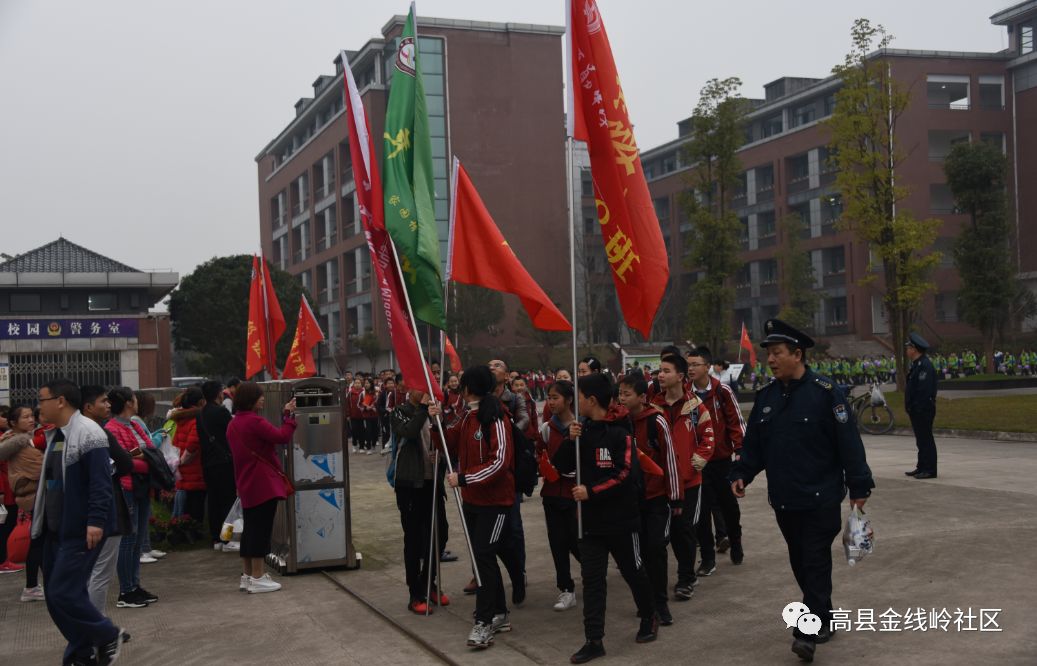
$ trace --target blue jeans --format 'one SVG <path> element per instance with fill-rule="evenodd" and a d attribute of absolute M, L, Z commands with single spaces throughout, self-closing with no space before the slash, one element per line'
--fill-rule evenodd
<path fill-rule="evenodd" d="M 120 586 L 120 593 L 124 594 L 132 591 L 140 586 L 140 561 L 143 538 L 149 529 L 150 503 L 148 499 L 136 499 L 131 491 L 122 490 L 129 510 L 131 533 L 123 535 L 120 543 L 117 567 Z"/>
<path fill-rule="evenodd" d="M 182 490 L 176 490 L 174 496 L 173 509 L 172 507 L 171 517 L 180 517 L 185 513 L 186 497 L 186 491 Z"/>

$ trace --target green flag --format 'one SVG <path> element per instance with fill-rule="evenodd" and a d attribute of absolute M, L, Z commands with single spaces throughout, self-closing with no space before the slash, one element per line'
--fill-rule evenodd
<path fill-rule="evenodd" d="M 382 175 L 383 179 L 385 225 L 399 253 L 406 286 L 416 318 L 442 329 L 446 328 L 443 299 L 443 288 L 440 264 L 438 229 L 434 209 L 434 190 L 430 139 L 427 111 L 416 37 L 414 10 L 412 5 L 397 49 L 385 122 Z"/>

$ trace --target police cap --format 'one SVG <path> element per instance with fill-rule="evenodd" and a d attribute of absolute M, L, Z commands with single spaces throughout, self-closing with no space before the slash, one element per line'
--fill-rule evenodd
<path fill-rule="evenodd" d="M 767 348 L 770 344 L 779 343 L 786 343 L 794 347 L 802 349 L 807 349 L 814 346 L 814 340 L 807 335 L 788 324 L 778 319 L 770 319 L 765 324 L 764 331 L 766 335 L 765 339 L 761 342 L 761 346 Z"/>
<path fill-rule="evenodd" d="M 920 351 L 925 352 L 930 348 L 930 345 L 920 334 L 913 332 L 909 334 L 909 339 L 907 344 L 914 347 Z"/>

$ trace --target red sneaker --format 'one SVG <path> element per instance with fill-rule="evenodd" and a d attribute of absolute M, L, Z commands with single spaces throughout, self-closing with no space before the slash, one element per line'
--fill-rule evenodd
<path fill-rule="evenodd" d="M 442 607 L 450 606 L 450 600 L 449 596 L 441 592 L 433 591 L 433 595 L 432 599 L 433 603 L 438 605 Z"/>
<path fill-rule="evenodd" d="M 4 561 L 6 562 L 0 563 L 0 574 L 10 573 L 14 573 L 18 572 L 23 571 L 25 567 L 24 564 L 18 564 L 8 561 Z"/>
<path fill-rule="evenodd" d="M 428 605 L 426 601 L 422 600 L 412 600 L 408 606 L 408 610 L 416 614 L 424 615 L 430 610 Z"/>

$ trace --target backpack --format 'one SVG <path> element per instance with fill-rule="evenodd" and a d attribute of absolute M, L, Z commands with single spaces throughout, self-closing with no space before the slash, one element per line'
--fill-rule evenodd
<path fill-rule="evenodd" d="M 513 473 L 516 491 L 531 497 L 536 487 L 539 472 L 534 443 L 511 421 L 511 433 L 514 447 L 513 466 Z M 490 432 L 486 426 L 482 426 L 483 435 L 489 442 Z"/>

